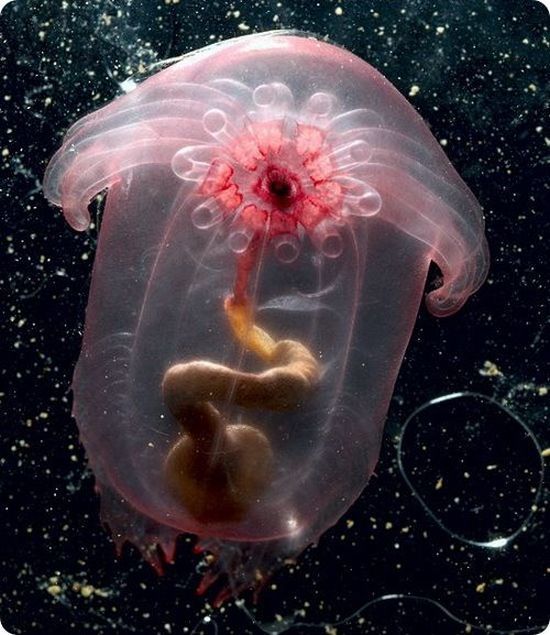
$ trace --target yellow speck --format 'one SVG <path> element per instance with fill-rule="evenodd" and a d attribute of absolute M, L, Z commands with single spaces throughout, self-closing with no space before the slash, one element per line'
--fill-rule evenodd
<path fill-rule="evenodd" d="M 54 584 L 47 587 L 47 592 L 54 597 L 60 595 L 62 592 L 62 588 L 58 585 Z"/>
<path fill-rule="evenodd" d="M 105 26 L 109 27 L 111 24 L 113 17 L 105 13 L 101 15 L 99 19 L 103 22 Z"/>
<path fill-rule="evenodd" d="M 542 450 L 541 455 L 541 456 L 545 458 L 550 456 L 550 448 L 546 448 Z"/>
<path fill-rule="evenodd" d="M 335 8 L 335 14 L 339 16 L 341 16 L 343 13 L 343 8 L 339 6 Z"/>
<path fill-rule="evenodd" d="M 417 85 L 412 85 L 409 91 L 409 96 L 416 96 L 419 92 L 420 91 L 420 87 Z"/>
<path fill-rule="evenodd" d="M 91 596 L 94 592 L 94 587 L 91 585 L 83 585 L 80 591 L 82 597 L 87 598 Z"/>
<path fill-rule="evenodd" d="M 109 592 L 105 590 L 99 588 L 94 590 L 94 594 L 100 597 L 107 597 L 109 596 Z"/>
<path fill-rule="evenodd" d="M 485 591 L 486 587 L 486 583 L 484 581 L 476 586 L 476 592 L 481 593 L 482 593 Z"/>
<path fill-rule="evenodd" d="M 436 490 L 440 490 L 443 486 L 443 479 L 441 476 L 436 483 L 435 488 Z"/>
<path fill-rule="evenodd" d="M 483 376 L 492 376 L 490 377 L 499 376 L 503 376 L 502 372 L 495 363 L 488 360 L 484 362 L 483 368 L 478 372 Z"/>

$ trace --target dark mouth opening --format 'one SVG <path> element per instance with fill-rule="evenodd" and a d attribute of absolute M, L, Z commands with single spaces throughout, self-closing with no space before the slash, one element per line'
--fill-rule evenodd
<path fill-rule="evenodd" d="M 283 178 L 277 178 L 269 181 L 269 189 L 270 193 L 277 197 L 282 198 L 288 198 L 292 193 L 293 189 L 292 184 Z"/>
<path fill-rule="evenodd" d="M 265 173 L 264 182 L 264 186 L 272 203 L 278 207 L 283 209 L 291 205 L 295 198 L 297 193 L 297 186 L 292 176 L 285 171 L 279 168 L 272 168 Z"/>

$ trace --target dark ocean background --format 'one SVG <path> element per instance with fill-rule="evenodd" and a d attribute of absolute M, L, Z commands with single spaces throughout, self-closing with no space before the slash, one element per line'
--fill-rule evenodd
<path fill-rule="evenodd" d="M 0 514 L 0 622 L 9 632 L 20 634 L 88 633 L 145 634 L 310 634 L 442 635 L 458 633 L 540 633 L 548 623 L 548 477 L 543 470 L 548 447 L 549 365 L 548 273 L 549 269 L 548 123 L 549 13 L 535 0 L 396 0 L 263 0 L 240 2 L 196 0 L 126 1 L 14 0 L 0 13 L 0 243 Z M 159 578 L 131 547 L 117 561 L 111 540 L 99 523 L 97 498 L 71 413 L 70 379 L 79 349 L 97 233 L 75 233 L 42 197 L 41 182 L 46 165 L 71 123 L 124 92 L 126 78 L 144 72 L 154 63 L 233 36 L 279 28 L 307 30 L 344 46 L 376 67 L 403 93 L 422 116 L 484 208 L 492 264 L 487 282 L 459 313 L 447 319 L 434 319 L 423 306 L 392 399 L 377 473 L 355 505 L 294 565 L 277 572 L 255 606 L 249 596 L 218 609 L 194 592 L 204 565 L 192 551 L 193 537 L 181 537 L 176 564 Z"/>

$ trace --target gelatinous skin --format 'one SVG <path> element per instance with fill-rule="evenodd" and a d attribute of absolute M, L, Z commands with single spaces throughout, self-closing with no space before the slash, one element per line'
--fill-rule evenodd
<path fill-rule="evenodd" d="M 107 193 L 86 318 L 83 346 L 73 379 L 74 412 L 102 500 L 102 517 L 110 526 L 118 548 L 128 539 L 157 569 L 172 559 L 178 534 L 191 531 L 201 539 L 197 549 L 210 551 L 217 559 L 198 590 L 205 591 L 222 573 L 229 578 L 217 601 L 260 584 L 279 558 L 295 556 L 339 519 L 365 487 L 377 461 L 384 420 L 399 367 L 414 324 L 431 261 L 441 269 L 443 284 L 427 295 L 427 307 L 438 317 L 455 312 L 484 281 L 488 259 L 481 208 L 417 113 L 380 73 L 347 51 L 306 36 L 281 31 L 238 38 L 197 51 L 141 83 L 135 90 L 75 123 L 48 167 L 44 184 L 46 196 L 62 208 L 69 223 L 79 231 L 89 227 L 88 203 L 102 190 Z"/>

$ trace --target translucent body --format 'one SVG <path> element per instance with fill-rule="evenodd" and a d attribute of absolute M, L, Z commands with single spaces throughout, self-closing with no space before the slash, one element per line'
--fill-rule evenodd
<path fill-rule="evenodd" d="M 230 578 L 232 593 L 255 583 L 279 556 L 294 556 L 336 522 L 364 488 L 377 462 L 384 420 L 399 367 L 414 324 L 431 261 L 441 268 L 444 283 L 427 297 L 428 308 L 437 316 L 455 312 L 483 281 L 488 263 L 480 207 L 418 115 L 382 75 L 348 51 L 306 37 L 280 32 L 243 37 L 200 50 L 145 81 L 140 87 L 76 123 L 48 167 L 44 185 L 47 197 L 62 208 L 70 225 L 81 231 L 89 225 L 88 203 L 101 191 L 108 190 L 91 287 L 82 352 L 73 378 L 74 412 L 102 499 L 102 513 L 119 544 L 130 539 L 155 566 L 161 566 L 157 543 L 170 561 L 178 533 L 197 534 Z M 270 468 L 237 507 L 226 507 L 232 472 L 217 496 L 202 514 L 170 485 L 167 456 L 193 435 L 173 399 L 192 411 L 215 408 L 223 427 L 239 424 L 259 438 Z M 309 381 L 292 403 L 279 404 L 262 372 L 280 370 L 269 352 L 284 340 L 302 348 L 316 362 Z M 229 384 L 214 394 L 208 389 L 216 380 L 190 389 L 189 368 L 226 374 Z M 163 382 L 178 364 L 184 375 L 169 399 Z M 208 456 L 229 452 L 221 442 L 210 441 Z M 180 477 L 188 460 L 185 447 L 176 462 Z M 249 342 L 252 327 L 260 333 L 257 344 Z"/>

